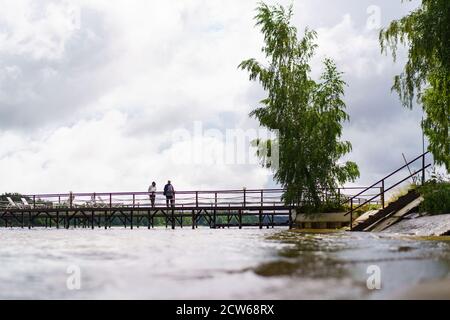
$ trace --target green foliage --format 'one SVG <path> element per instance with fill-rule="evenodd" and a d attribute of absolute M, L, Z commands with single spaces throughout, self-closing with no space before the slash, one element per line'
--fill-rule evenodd
<path fill-rule="evenodd" d="M 7 198 L 8 197 L 10 197 L 14 202 L 18 202 L 21 203 L 21 198 L 26 198 L 27 200 L 31 200 L 27 197 L 24 197 L 24 196 L 18 193 L 5 193 L 0 195 L 0 201 L 4 202 L 8 201 Z"/>
<path fill-rule="evenodd" d="M 418 189 L 420 193 L 424 199 L 420 206 L 420 211 L 435 215 L 442 214 L 450 214 L 450 182 L 446 181 L 439 181 L 433 180 Z"/>
<path fill-rule="evenodd" d="M 321 189 L 336 190 L 337 186 L 348 181 L 354 181 L 359 175 L 358 167 L 354 162 L 339 163 L 340 158 L 351 151 L 351 143 L 339 140 L 342 134 L 342 123 L 349 119 L 343 99 L 345 83 L 342 79 L 342 73 L 338 71 L 333 61 L 329 59 L 324 60 L 324 70 L 319 81 L 314 81 L 311 77 L 310 59 L 314 56 L 316 33 L 307 29 L 301 39 L 297 39 L 297 29 L 291 25 L 292 7 L 270 6 L 262 3 L 257 7 L 256 25 L 260 27 L 263 34 L 265 43 L 262 49 L 268 61 L 268 67 L 252 58 L 242 62 L 238 67 L 249 72 L 250 80 L 259 82 L 268 95 L 250 115 L 258 119 L 261 125 L 278 134 L 278 139 L 266 144 L 271 151 L 275 145 L 279 150 L 279 164 L 276 168 L 262 157 L 262 165 L 273 168 L 275 179 L 287 189 L 283 199 L 288 203 L 294 203 L 300 200 L 312 204 L 317 208 L 321 206 Z"/>
<path fill-rule="evenodd" d="M 300 206 L 297 210 L 300 213 L 329 213 L 342 212 L 347 211 L 345 205 L 337 201 L 327 200 L 321 202 L 319 206 L 312 204 Z"/>
<path fill-rule="evenodd" d="M 437 164 L 444 165 L 450 172 L 450 140 L 449 136 L 450 124 L 450 0 L 422 0 L 421 6 L 417 9 L 401 19 L 392 22 L 388 28 L 380 32 L 380 42 L 383 53 L 391 49 L 395 62 L 398 44 L 409 46 L 408 59 L 403 72 L 394 79 L 393 90 L 397 91 L 404 106 L 411 108 L 416 95 L 418 102 L 422 104 L 425 115 L 422 125 L 425 134 L 429 140 L 429 149 L 432 153 Z"/>

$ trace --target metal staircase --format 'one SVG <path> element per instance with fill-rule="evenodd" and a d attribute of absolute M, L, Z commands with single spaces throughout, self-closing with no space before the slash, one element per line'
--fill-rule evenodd
<path fill-rule="evenodd" d="M 426 164 L 426 156 L 430 154 L 429 152 L 425 152 L 396 170 L 381 179 L 357 194 L 346 200 L 344 204 L 350 204 L 350 209 L 344 216 L 349 216 L 350 222 L 350 231 L 369 231 L 368 229 L 379 221 L 401 209 L 419 197 L 419 193 L 412 191 L 386 206 L 385 201 L 386 193 L 392 190 L 414 176 L 421 174 L 421 183 L 424 184 L 426 179 L 425 172 L 426 169 L 431 166 L 431 163 Z M 357 225 L 353 226 L 353 218 L 354 212 L 377 198 L 381 198 L 382 209 L 370 217 L 365 221 Z M 380 187 L 380 192 L 374 195 L 370 195 L 367 200 L 354 207 L 354 200 L 368 194 L 366 193 L 376 187 Z M 397 177 L 403 169 L 408 168 L 421 160 L 421 168 L 413 172 L 408 171 L 409 175 L 405 177 Z M 387 187 L 387 180 L 396 177 L 393 183 Z"/>

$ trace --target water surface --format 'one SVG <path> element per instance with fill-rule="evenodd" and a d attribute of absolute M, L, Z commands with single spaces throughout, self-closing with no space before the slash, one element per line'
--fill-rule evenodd
<path fill-rule="evenodd" d="M 119 228 L 107 230 L 99 229 L 55 230 L 35 229 L 31 230 L 11 229 L 0 229 L 0 299 L 239 299 L 366 299 L 389 298 L 420 282 L 450 277 L 450 242 L 438 240 L 429 241 L 382 234 L 358 233 L 319 233 L 311 234 L 279 229 L 270 230 L 248 229 L 212 230 L 207 228 L 170 230 L 165 228 L 132 230 Z M 369 290 L 366 285 L 367 268 L 372 265 L 380 266 L 382 285 L 382 290 Z M 66 283 L 69 276 L 66 269 L 70 266 L 79 266 L 81 273 L 81 290 L 69 290 Z"/>

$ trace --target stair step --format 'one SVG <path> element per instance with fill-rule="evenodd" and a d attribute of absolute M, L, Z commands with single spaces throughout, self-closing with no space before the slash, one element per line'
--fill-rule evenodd
<path fill-rule="evenodd" d="M 406 195 L 402 196 L 395 201 L 391 203 L 385 208 L 380 210 L 369 218 L 353 227 L 353 231 L 369 231 L 374 228 L 377 224 L 383 220 L 384 218 L 394 214 L 421 196 L 419 194 L 416 190 L 410 190 Z"/>

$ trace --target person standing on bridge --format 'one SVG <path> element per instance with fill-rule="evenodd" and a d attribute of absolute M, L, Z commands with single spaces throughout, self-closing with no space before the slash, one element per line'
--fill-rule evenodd
<path fill-rule="evenodd" d="M 175 195 L 175 191 L 173 185 L 172 186 L 170 179 L 166 185 L 165 185 L 164 189 L 164 193 L 163 193 L 166 197 L 166 204 L 168 208 L 169 206 L 169 200 L 171 205 L 173 208 L 175 204 L 175 198 L 174 200 Z"/>
<path fill-rule="evenodd" d="M 151 203 L 151 206 L 153 207 L 155 206 L 155 202 L 156 194 L 155 196 L 156 188 L 156 184 L 155 182 L 151 182 L 153 183 L 149 186 L 148 190 Z"/>

